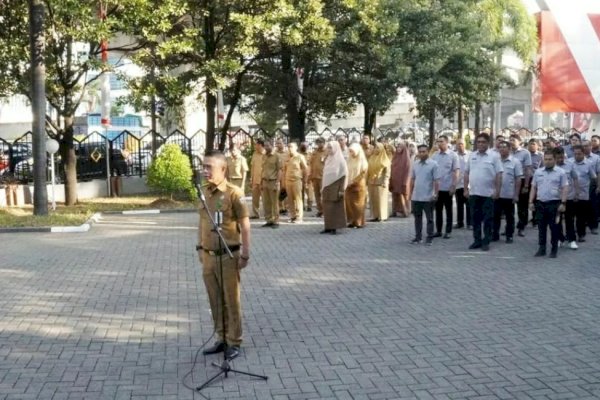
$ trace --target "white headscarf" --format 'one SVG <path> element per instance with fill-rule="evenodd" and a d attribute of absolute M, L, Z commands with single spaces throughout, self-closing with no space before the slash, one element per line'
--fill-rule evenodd
<path fill-rule="evenodd" d="M 348 171 L 345 159 L 338 142 L 336 141 L 331 141 L 327 144 L 331 147 L 331 153 L 329 153 L 325 161 L 323 172 L 322 188 L 325 188 L 343 177 L 347 177 Z M 345 190 L 347 184 L 347 180 L 346 178 L 342 189 Z"/>
<path fill-rule="evenodd" d="M 361 173 L 368 171 L 368 162 L 362 147 L 357 143 L 353 143 L 349 146 L 349 150 L 354 152 L 356 156 L 349 155 L 347 163 L 348 167 L 348 180 L 351 184 Z"/>

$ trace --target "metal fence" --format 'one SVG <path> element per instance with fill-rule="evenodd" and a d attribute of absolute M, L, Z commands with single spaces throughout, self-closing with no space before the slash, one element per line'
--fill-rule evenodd
<path fill-rule="evenodd" d="M 139 137 L 126 130 L 115 136 L 108 138 L 98 131 L 73 139 L 77 163 L 77 177 L 79 181 L 105 178 L 107 165 L 106 160 L 106 144 L 111 165 L 117 163 L 122 150 L 127 150 L 128 158 L 124 160 L 127 166 L 124 174 L 128 176 L 145 176 L 152 159 L 152 130 Z M 32 133 L 28 132 L 11 142 L 0 138 L 0 178 L 6 177 L 23 182 L 33 181 Z M 155 138 L 158 151 L 163 144 L 170 143 L 178 144 L 184 153 L 189 157 L 194 170 L 199 169 L 206 146 L 206 136 L 203 130 L 189 135 L 176 129 L 166 136 L 156 133 Z M 237 129 L 228 133 L 224 147 L 228 148 L 232 145 L 236 145 L 249 152 L 255 139 L 282 139 L 286 144 L 291 140 L 287 131 L 280 129 L 270 132 L 261 129 L 251 130 Z M 427 144 L 429 137 L 427 129 L 375 129 L 371 137 L 375 140 L 384 139 L 393 144 L 401 140 L 405 140 Z M 305 133 L 306 142 L 312 147 L 317 138 L 332 139 L 342 136 L 347 138 L 348 143 L 359 141 L 364 131 L 353 128 L 332 130 L 328 128 L 321 131 L 310 129 Z M 564 141 L 573 133 L 581 133 L 576 130 L 550 129 L 515 129 L 505 128 L 500 133 L 506 136 L 516 132 L 524 139 L 553 137 Z M 64 181 L 62 163 L 59 155 L 56 156 L 57 180 Z M 440 129 L 435 135 L 457 136 L 458 132 L 452 129 Z M 50 163 L 48 158 L 48 180 L 50 180 Z M 220 146 L 217 137 L 216 147 Z M 474 133 L 470 132 L 471 140 Z"/>

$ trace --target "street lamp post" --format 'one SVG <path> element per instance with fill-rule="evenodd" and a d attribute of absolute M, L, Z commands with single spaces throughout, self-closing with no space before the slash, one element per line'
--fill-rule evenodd
<path fill-rule="evenodd" d="M 46 151 L 50 154 L 51 158 L 51 179 L 52 207 L 53 211 L 56 210 L 55 186 L 55 154 L 59 149 L 59 144 L 56 140 L 52 139 L 48 139 L 46 142 Z"/>

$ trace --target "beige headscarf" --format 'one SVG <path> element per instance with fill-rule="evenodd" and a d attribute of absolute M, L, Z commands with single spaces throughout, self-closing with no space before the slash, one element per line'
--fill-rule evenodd
<path fill-rule="evenodd" d="M 369 165 L 368 170 L 368 179 L 370 180 L 378 177 L 385 168 L 389 168 L 391 166 L 391 162 L 387 154 L 385 147 L 383 143 L 376 143 L 375 147 L 371 156 L 368 161 Z"/>
<path fill-rule="evenodd" d="M 359 143 L 353 143 L 349 146 L 349 150 L 357 156 L 353 156 L 351 152 L 347 162 L 348 168 L 348 182 L 351 183 L 362 173 L 368 170 L 368 162 L 363 149 Z"/>
<path fill-rule="evenodd" d="M 337 141 L 330 141 L 328 144 L 332 150 L 325 160 L 323 172 L 322 188 L 325 188 L 343 177 L 347 177 L 348 173 L 348 168 L 339 144 Z M 346 179 L 342 188 L 345 189 L 347 184 L 347 179 Z"/>

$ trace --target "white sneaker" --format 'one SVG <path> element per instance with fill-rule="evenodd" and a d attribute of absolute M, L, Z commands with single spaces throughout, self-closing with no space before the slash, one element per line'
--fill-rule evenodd
<path fill-rule="evenodd" d="M 578 248 L 578 246 L 576 242 L 575 241 L 571 241 L 569 245 L 570 249 L 577 250 Z"/>
<path fill-rule="evenodd" d="M 563 241 L 559 241 L 558 243 L 558 247 L 561 248 L 564 246 L 564 242 Z"/>

